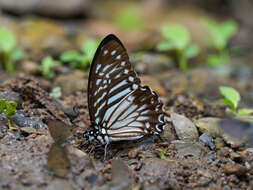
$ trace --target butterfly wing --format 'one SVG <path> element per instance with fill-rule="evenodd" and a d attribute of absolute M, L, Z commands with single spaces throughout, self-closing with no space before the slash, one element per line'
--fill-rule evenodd
<path fill-rule="evenodd" d="M 111 34 L 110 34 L 101 42 L 95 54 L 91 67 L 89 76 L 88 91 L 88 100 L 90 117 L 92 124 L 102 126 L 105 120 L 109 114 L 121 100 L 134 90 L 140 86 L 140 80 L 137 76 L 131 64 L 126 50 L 123 45 L 117 37 Z"/>
<path fill-rule="evenodd" d="M 163 108 L 163 104 L 157 94 L 148 87 L 146 86 L 141 86 L 137 89 L 124 98 L 115 108 L 110 114 L 106 121 L 107 131 L 110 141 L 127 140 L 131 140 L 138 139 L 142 137 L 147 134 L 158 134 L 162 132 L 164 128 L 165 124 L 165 118 L 166 114 Z"/>

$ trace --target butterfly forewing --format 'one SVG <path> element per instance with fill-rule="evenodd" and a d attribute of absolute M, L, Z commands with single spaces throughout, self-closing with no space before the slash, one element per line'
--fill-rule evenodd
<path fill-rule="evenodd" d="M 109 35 L 103 40 L 97 50 L 92 63 L 89 79 L 88 92 L 88 98 L 90 113 L 91 122 L 100 125 L 117 104 L 126 96 L 130 93 L 140 85 L 140 81 L 130 63 L 128 55 L 124 47 L 120 41 L 113 35 Z"/>

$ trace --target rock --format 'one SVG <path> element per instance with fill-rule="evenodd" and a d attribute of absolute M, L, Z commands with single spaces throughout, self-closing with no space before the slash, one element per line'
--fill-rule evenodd
<path fill-rule="evenodd" d="M 12 121 L 17 125 L 22 128 L 24 127 L 28 127 L 33 128 L 39 131 L 45 128 L 45 124 L 30 117 L 25 117 L 24 115 L 17 113 L 16 114 L 11 116 L 11 121 Z"/>
<path fill-rule="evenodd" d="M 229 175 L 234 174 L 237 176 L 245 176 L 248 170 L 247 169 L 247 168 L 239 164 L 227 164 L 226 166 L 225 164 L 224 171 L 225 173 Z"/>
<path fill-rule="evenodd" d="M 189 157 L 194 157 L 199 158 L 204 152 L 205 154 L 205 149 L 201 144 L 189 142 L 187 142 L 179 140 L 175 140 L 175 141 L 170 142 L 174 145 L 178 152 L 178 156 L 181 158 Z"/>
<path fill-rule="evenodd" d="M 25 127 L 21 128 L 21 131 L 24 136 L 26 136 L 30 134 L 36 133 L 36 129 L 35 129 L 31 127 Z"/>
<path fill-rule="evenodd" d="M 202 142 L 212 150 L 215 150 L 216 148 L 214 142 L 214 141 L 211 135 L 207 133 L 203 133 L 199 138 L 200 141 Z"/>
<path fill-rule="evenodd" d="M 0 7 L 4 10 L 15 13 L 16 14 L 38 14 L 47 16 L 64 17 L 72 17 L 78 15 L 84 15 L 90 6 L 90 1 L 88 0 L 74 0 L 70 1 L 66 0 L 57 0 L 53 1 L 47 0 L 40 1 L 32 0 L 19 1 L 11 0 L 0 0 Z"/>
<path fill-rule="evenodd" d="M 171 115 L 171 119 L 174 127 L 176 131 L 176 133 L 179 139 L 184 140 L 194 140 L 198 139 L 198 132 L 194 124 L 187 118 L 182 115 L 176 114 L 177 113 L 172 113 Z"/>
<path fill-rule="evenodd" d="M 36 62 L 30 61 L 23 61 L 21 65 L 20 66 L 21 70 L 26 73 L 29 74 L 33 75 L 37 74 L 39 70 L 39 66 Z"/>
<path fill-rule="evenodd" d="M 215 138 L 220 137 L 228 144 L 232 147 L 235 148 L 240 147 L 247 143 L 251 146 L 253 146 L 253 142 L 252 138 L 249 137 L 253 135 L 253 123 L 236 119 L 228 119 L 212 118 L 208 117 L 210 118 L 202 118 L 196 121 L 195 123 L 199 130 L 203 133 L 208 133 L 214 137 Z"/>
<path fill-rule="evenodd" d="M 88 83 L 88 79 L 86 78 L 86 74 L 80 71 L 76 70 L 68 74 L 61 75 L 55 78 L 54 86 L 58 86 L 61 88 L 63 96 L 66 96 L 72 94 L 77 91 L 86 90 L 87 88 Z"/>
<path fill-rule="evenodd" d="M 222 135 L 222 131 L 220 127 L 218 126 L 218 122 L 219 123 L 221 119 L 217 118 L 205 117 L 207 118 L 202 118 L 197 120 L 197 121 L 194 122 L 200 132 L 204 133 L 208 133 L 209 134 L 213 137 L 214 137 L 214 138 Z"/>
<path fill-rule="evenodd" d="M 23 100 L 21 96 L 19 96 L 21 95 L 13 91 L 9 90 L 2 92 L 0 92 L 0 98 L 6 99 L 8 101 L 13 101 L 17 103 L 18 105 L 18 106 L 22 104 Z"/>
<path fill-rule="evenodd" d="M 245 145 L 245 144 L 250 147 L 253 147 L 253 117 L 251 116 L 247 116 L 249 117 L 241 117 L 234 119 L 224 119 L 219 122 L 219 124 L 223 132 L 223 134 L 222 136 L 225 141 L 233 147 L 235 148 L 238 147 Z"/>
<path fill-rule="evenodd" d="M 140 72 L 142 73 L 155 74 L 165 72 L 169 70 L 174 67 L 174 64 L 170 57 L 165 55 L 160 54 L 156 54 L 146 53 L 144 54 L 139 55 L 141 56 L 135 55 L 137 56 L 133 56 L 133 62 L 137 64 L 135 64 L 135 69 Z"/>

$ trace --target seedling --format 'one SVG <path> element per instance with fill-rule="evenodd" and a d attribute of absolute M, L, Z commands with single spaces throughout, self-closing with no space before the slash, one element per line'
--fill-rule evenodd
<path fill-rule="evenodd" d="M 5 115 L 8 120 L 8 126 L 10 130 L 14 130 L 17 128 L 12 127 L 11 120 L 12 119 L 10 119 L 12 115 L 16 114 L 17 110 L 16 111 L 17 103 L 13 101 L 8 101 L 4 99 L 0 99 L 0 114 L 3 113 L 5 113 Z"/>
<path fill-rule="evenodd" d="M 70 62 L 72 67 L 75 68 L 83 69 L 87 69 L 90 65 L 92 61 L 94 55 L 99 43 L 99 41 L 95 39 L 91 39 L 84 42 L 81 48 L 82 53 L 81 53 L 78 51 L 74 50 L 70 50 L 66 51 L 60 56 L 60 60 L 64 62 Z"/>
<path fill-rule="evenodd" d="M 4 69 L 8 72 L 12 72 L 15 70 L 14 63 L 15 62 L 23 58 L 24 56 L 24 51 L 21 49 L 16 47 L 17 44 L 16 39 L 12 32 L 6 28 L 2 27 L 0 27 L 0 69 L 1 67 Z"/>
<path fill-rule="evenodd" d="M 41 70 L 43 76 L 47 78 L 52 78 L 54 75 L 53 68 L 54 68 L 60 65 L 62 63 L 59 61 L 54 60 L 51 56 L 48 56 L 42 59 L 42 63 L 40 67 L 40 71 Z"/>
<path fill-rule="evenodd" d="M 219 100 L 226 104 L 233 113 L 241 115 L 248 115 L 253 113 L 253 109 L 241 108 L 243 109 L 238 109 L 238 103 L 239 103 L 241 98 L 239 93 L 233 88 L 229 87 L 221 86 L 219 89 L 221 94 L 225 97 Z"/>
<path fill-rule="evenodd" d="M 160 157 L 161 159 L 165 159 L 165 149 L 161 149 L 160 152 Z"/>
<path fill-rule="evenodd" d="M 217 53 L 218 54 L 209 55 L 207 58 L 207 64 L 210 66 L 215 66 L 229 63 L 230 58 L 229 53 L 227 49 L 227 45 L 229 41 L 236 33 L 238 29 L 237 23 L 236 22 L 231 20 L 223 22 L 224 23 L 218 23 L 213 20 L 209 19 L 205 19 L 204 23 L 210 34 L 211 38 L 209 42 L 210 47 L 216 49 Z"/>
<path fill-rule="evenodd" d="M 188 64 L 187 60 L 194 57 L 198 55 L 199 51 L 199 50 L 198 46 L 191 43 L 191 41 L 190 36 L 188 32 L 183 26 L 175 24 L 166 24 L 162 25 L 160 30 L 162 37 L 163 35 L 164 40 L 157 44 L 156 49 L 159 51 L 164 51 L 173 52 L 175 55 L 176 61 L 179 65 L 179 69 L 185 70 L 188 68 Z"/>

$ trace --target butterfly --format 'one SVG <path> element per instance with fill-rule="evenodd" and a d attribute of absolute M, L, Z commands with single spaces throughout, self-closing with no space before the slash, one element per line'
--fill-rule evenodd
<path fill-rule="evenodd" d="M 165 117 L 167 116 L 162 103 L 157 93 L 152 90 L 147 86 L 142 86 L 140 79 L 137 75 L 135 70 L 130 62 L 129 57 L 125 48 L 119 39 L 115 35 L 111 34 L 104 38 L 97 49 L 92 62 L 89 75 L 88 88 L 88 105 L 91 124 L 91 130 L 84 133 L 84 137 L 90 142 L 93 142 L 94 144 L 107 145 L 112 142 L 127 140 L 136 140 L 150 134 L 158 135 L 162 133 L 166 124 Z"/>

